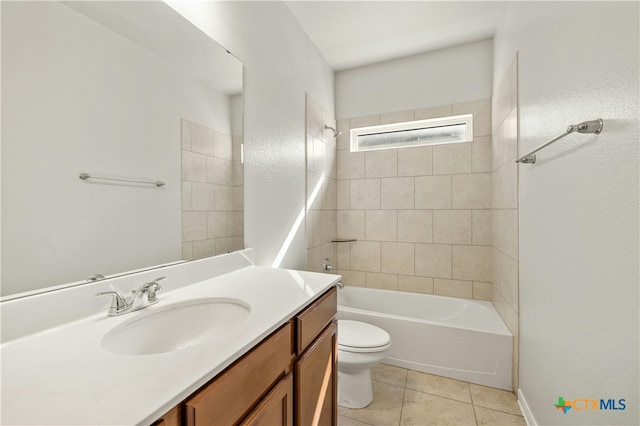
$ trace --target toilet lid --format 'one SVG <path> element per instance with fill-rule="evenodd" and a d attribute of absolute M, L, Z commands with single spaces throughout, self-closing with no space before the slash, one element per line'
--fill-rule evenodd
<path fill-rule="evenodd" d="M 338 346 L 348 348 L 377 348 L 389 345 L 391 341 L 390 335 L 385 331 L 373 325 L 357 321 L 345 320 L 338 320 Z"/>

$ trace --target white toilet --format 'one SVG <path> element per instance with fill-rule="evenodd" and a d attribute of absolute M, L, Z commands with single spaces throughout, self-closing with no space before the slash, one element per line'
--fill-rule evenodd
<path fill-rule="evenodd" d="M 372 402 L 373 398 L 370 369 L 380 363 L 387 357 L 391 342 L 391 337 L 387 332 L 373 325 L 356 321 L 338 320 L 338 405 L 349 408 L 364 408 Z"/>

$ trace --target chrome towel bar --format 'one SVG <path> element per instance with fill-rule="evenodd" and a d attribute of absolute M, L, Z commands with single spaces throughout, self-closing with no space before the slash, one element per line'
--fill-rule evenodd
<path fill-rule="evenodd" d="M 117 181 L 129 182 L 155 185 L 156 187 L 160 187 L 165 185 L 165 183 L 161 181 L 141 180 L 135 180 L 131 179 L 119 178 L 99 176 L 92 174 L 84 172 L 79 174 L 79 178 L 83 180 L 92 179 L 106 180 Z"/>
<path fill-rule="evenodd" d="M 589 133 L 600 134 L 603 127 L 603 120 L 599 118 L 599 119 L 583 122 L 576 125 L 572 125 L 568 126 L 566 132 L 539 146 L 516 160 L 516 163 L 535 164 L 536 158 L 535 153 L 573 132 L 584 133 Z"/>

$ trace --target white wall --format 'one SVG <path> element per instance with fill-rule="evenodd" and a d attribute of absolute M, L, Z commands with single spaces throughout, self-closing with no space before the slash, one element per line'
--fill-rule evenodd
<path fill-rule="evenodd" d="M 571 135 L 540 152 L 536 165 L 519 165 L 520 241 L 520 389 L 538 424 L 638 424 L 639 337 L 639 196 L 639 31 L 637 2 L 518 2 L 511 4 L 495 39 L 495 59 L 494 78 L 501 78 L 517 50 L 519 55 L 520 154 L 563 132 L 568 124 L 601 117 L 605 123 L 602 135 Z M 626 399 L 626 411 L 569 411 L 566 415 L 552 407 L 561 395 L 566 400 L 581 398 Z"/>
<path fill-rule="evenodd" d="M 161 59 L 64 5 L 56 2 L 2 2 L 2 292 L 6 294 L 83 279 L 94 273 L 108 274 L 181 259 L 180 178 L 180 118 L 184 117 L 230 134 L 229 99 L 181 73 Z M 77 175 L 83 171 L 163 180 L 168 184 L 163 188 L 97 184 L 80 181 Z"/>
<path fill-rule="evenodd" d="M 464 102 L 471 100 L 490 98 L 492 93 L 492 76 L 493 44 L 491 40 L 485 40 L 371 65 L 338 72 L 336 74 L 336 114 L 338 119 Z"/>
<path fill-rule="evenodd" d="M 186 2 L 170 1 L 170 5 L 240 59 L 245 65 L 244 81 L 245 245 L 254 249 L 256 264 L 270 266 L 278 254 L 304 205 L 305 187 L 305 91 L 323 105 L 333 105 L 333 73 L 320 53 L 282 2 Z M 301 269 L 305 267 L 305 230 L 303 225 L 296 231 L 280 266 Z"/>

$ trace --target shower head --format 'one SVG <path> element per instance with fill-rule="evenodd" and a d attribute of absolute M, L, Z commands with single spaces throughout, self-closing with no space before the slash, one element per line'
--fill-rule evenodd
<path fill-rule="evenodd" d="M 327 125 L 324 125 L 324 129 L 327 130 L 331 130 L 333 132 L 333 136 L 334 138 L 340 135 L 342 133 L 340 132 L 339 132 L 334 128 Z"/>

